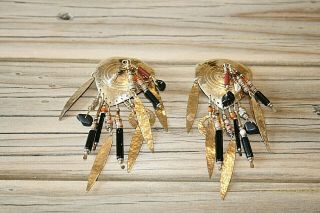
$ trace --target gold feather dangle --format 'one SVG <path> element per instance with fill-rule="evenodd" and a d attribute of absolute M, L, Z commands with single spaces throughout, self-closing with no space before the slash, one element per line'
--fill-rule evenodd
<path fill-rule="evenodd" d="M 96 156 L 94 163 L 92 167 L 91 172 L 88 178 L 88 181 L 86 191 L 90 191 L 103 169 L 107 161 L 112 145 L 112 135 L 106 138 L 106 139 L 102 144 L 98 153 Z"/>
<path fill-rule="evenodd" d="M 221 198 L 224 199 L 227 193 L 233 172 L 236 152 L 241 156 L 243 150 L 251 168 L 254 168 L 253 159 L 254 156 L 248 136 L 254 134 L 260 134 L 269 149 L 269 144 L 263 112 L 258 101 L 268 107 L 275 111 L 274 107 L 269 100 L 260 91 L 255 88 L 250 79 L 252 79 L 252 71 L 247 67 L 239 63 L 230 60 L 222 59 L 217 60 L 210 60 L 198 65 L 196 69 L 196 79 L 192 87 L 189 97 L 187 109 L 186 124 L 187 132 L 189 132 L 194 121 L 197 110 L 200 89 L 209 99 L 208 115 L 201 118 L 198 123 L 199 133 L 205 136 L 207 165 L 210 178 L 213 171 L 213 162 L 212 158 L 215 158 L 215 163 L 220 173 L 220 190 Z M 253 112 L 256 123 L 248 115 L 245 108 L 239 103 L 247 95 L 250 99 Z M 230 139 L 227 150 L 224 155 L 224 134 Z"/>
<path fill-rule="evenodd" d="M 190 132 L 191 129 L 195 119 L 198 107 L 199 97 L 199 86 L 197 80 L 195 80 L 190 91 L 188 101 L 186 119 L 186 126 L 187 132 Z"/>
<path fill-rule="evenodd" d="M 215 143 L 214 139 L 215 135 L 214 126 L 211 118 L 208 119 L 208 124 L 205 133 L 205 137 L 206 155 L 207 165 L 209 177 L 210 179 L 212 176 L 214 167 L 215 155 Z"/>
<path fill-rule="evenodd" d="M 222 199 L 224 199 L 228 190 L 228 189 L 231 179 L 234 167 L 235 160 L 236 154 L 236 145 L 235 141 L 231 140 L 229 143 L 227 150 L 224 157 L 224 160 L 221 171 L 220 184 L 221 185 L 220 190 L 220 195 Z"/>
<path fill-rule="evenodd" d="M 59 120 L 63 120 L 62 119 L 66 113 L 76 102 L 88 89 L 92 84 L 94 82 L 94 78 L 90 78 L 89 80 L 84 83 L 81 87 L 77 89 L 74 93 L 69 99 L 66 103 L 61 112 L 59 118 Z"/>
<path fill-rule="evenodd" d="M 134 110 L 136 114 L 137 119 L 139 128 L 140 128 L 142 135 L 144 139 L 147 143 L 149 148 L 152 152 L 154 152 L 153 135 L 152 137 L 151 127 L 147 113 L 143 105 L 143 104 L 138 96 L 135 96 L 134 99 Z"/>
<path fill-rule="evenodd" d="M 137 128 L 136 129 L 132 138 L 128 154 L 127 167 L 127 171 L 130 173 L 136 160 L 138 156 L 140 150 L 142 146 L 143 142 L 144 139 L 141 131 L 139 126 L 138 125 L 138 121 L 134 117 L 132 112 L 129 117 L 129 122 L 132 126 L 133 128 Z M 147 110 L 148 112 L 149 121 L 151 126 L 153 126 L 155 122 L 155 115 L 149 110 Z"/>
<path fill-rule="evenodd" d="M 155 113 L 160 123 L 166 132 L 168 132 L 168 124 L 167 117 L 164 105 L 160 95 L 157 89 L 156 84 L 154 84 L 154 85 L 150 87 L 150 90 L 153 95 L 159 100 L 160 104 L 156 109 L 155 107 Z M 158 81 L 158 85 L 160 84 L 158 79 L 154 82 L 156 82 Z M 161 89 L 165 89 L 165 87 Z M 161 84 L 162 86 L 163 84 L 163 83 Z"/>
<path fill-rule="evenodd" d="M 199 133 L 203 135 L 204 136 L 206 136 L 206 128 L 205 123 L 210 117 L 211 116 L 207 115 L 205 116 L 200 119 L 199 119 L 198 123 L 198 127 Z"/>
<path fill-rule="evenodd" d="M 141 131 L 139 127 L 136 127 L 136 129 L 133 136 L 131 140 L 131 142 L 128 155 L 127 166 L 127 171 L 128 173 L 131 172 L 132 169 L 135 162 L 137 158 L 143 143 L 143 137 Z"/>
<path fill-rule="evenodd" d="M 259 130 L 261 136 L 265 145 L 267 150 L 270 151 L 271 151 L 270 149 L 269 140 L 267 134 L 266 126 L 264 116 L 264 114 L 259 103 L 256 101 L 255 97 L 251 97 L 250 100 L 250 102 L 255 120 Z"/>
<path fill-rule="evenodd" d="M 147 109 L 138 96 L 141 92 L 151 102 L 159 120 L 166 131 L 168 128 L 167 119 L 163 103 L 160 96 L 159 91 L 164 91 L 166 86 L 165 82 L 155 78 L 155 73 L 152 68 L 140 60 L 132 58 L 112 58 L 101 61 L 96 70 L 92 75 L 92 78 L 80 87 L 67 102 L 61 113 L 59 118 L 61 119 L 70 108 L 90 86 L 95 81 L 98 92 L 97 96 L 89 107 L 87 114 L 78 114 L 77 118 L 83 126 L 90 126 L 84 149 L 83 159 L 87 159 L 88 155 L 98 147 L 99 151 L 93 164 L 90 174 L 88 178 L 87 191 L 91 189 L 105 166 L 112 144 L 112 132 L 115 131 L 116 158 L 123 170 L 125 168 L 124 159 L 124 127 L 120 105 L 124 104 L 133 111 L 129 116 L 129 122 L 135 130 L 135 132 L 132 138 L 128 154 L 127 171 L 130 172 L 136 160 L 142 145 L 142 141 L 146 141 L 150 150 L 154 152 L 153 138 L 151 128 L 155 121 L 155 117 L 154 113 Z M 102 144 L 99 149 L 100 136 L 103 137 L 102 130 L 104 126 L 109 135 Z M 90 112 L 96 110 L 94 117 L 90 116 Z"/>

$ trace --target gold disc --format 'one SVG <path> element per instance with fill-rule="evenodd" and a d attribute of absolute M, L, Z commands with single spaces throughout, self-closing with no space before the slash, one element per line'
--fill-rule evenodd
<path fill-rule="evenodd" d="M 96 72 L 93 74 L 98 91 L 100 92 L 104 99 L 106 99 L 109 106 L 117 105 L 133 97 L 129 88 L 128 76 L 127 72 L 120 72 L 120 68 L 123 60 L 131 60 L 131 64 L 136 67 L 141 67 L 146 71 L 152 76 L 154 76 L 154 70 L 149 66 L 140 60 L 133 58 L 126 58 L 119 57 L 115 58 L 111 58 L 101 61 L 97 68 Z M 137 93 L 143 92 L 139 88 L 136 92 Z"/>
<path fill-rule="evenodd" d="M 224 85 L 224 75 L 223 64 L 230 64 L 233 68 L 237 70 L 249 79 L 253 78 L 252 77 L 252 71 L 247 67 L 239 63 L 230 60 L 224 59 L 219 59 L 215 60 L 209 60 L 197 65 L 196 72 L 196 78 L 198 79 L 198 83 L 202 91 L 209 97 L 211 96 L 212 101 L 220 108 L 223 109 L 222 102 L 221 100 L 223 95 L 227 92 Z M 235 95 L 236 102 L 242 98 L 242 93 L 235 91 L 233 84 L 227 89 Z M 234 82 L 231 80 L 231 84 Z"/>

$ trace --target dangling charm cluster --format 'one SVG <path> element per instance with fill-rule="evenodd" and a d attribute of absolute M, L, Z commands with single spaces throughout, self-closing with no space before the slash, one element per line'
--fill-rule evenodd
<path fill-rule="evenodd" d="M 223 200 L 228 189 L 233 171 L 236 152 L 241 156 L 243 150 L 249 163 L 250 167 L 254 167 L 253 159 L 254 155 L 247 135 L 260 134 L 263 141 L 268 151 L 270 149 L 263 112 L 260 106 L 260 103 L 274 110 L 272 103 L 251 83 L 252 74 L 250 69 L 238 63 L 228 60 L 211 60 L 197 66 L 196 73 L 196 77 L 189 95 L 186 119 L 186 123 L 187 131 L 190 131 L 196 116 L 198 106 L 200 90 L 208 97 L 208 114 L 201 118 L 198 123 L 199 132 L 205 137 L 206 155 L 209 177 L 211 178 L 214 168 L 215 163 L 221 173 L 220 182 L 220 195 Z M 250 119 L 246 110 L 239 102 L 246 97 L 248 97 L 254 119 Z M 224 152 L 224 132 L 229 141 L 226 151 Z"/>
<path fill-rule="evenodd" d="M 85 126 L 91 127 L 88 134 L 84 149 L 83 159 L 87 159 L 89 154 L 98 147 L 103 127 L 106 129 L 107 135 L 98 152 L 90 174 L 88 179 L 87 192 L 91 189 L 105 165 L 112 145 L 113 131 L 115 128 L 116 146 L 116 157 L 122 169 L 125 169 L 124 160 L 124 127 L 121 115 L 121 110 L 120 105 L 124 104 L 131 112 L 129 116 L 129 123 L 135 130 L 129 149 L 127 165 L 127 171 L 130 172 L 138 155 L 144 140 L 152 152 L 154 151 L 153 138 L 151 128 L 155 121 L 156 116 L 165 130 L 168 129 L 166 112 L 160 96 L 159 91 L 164 91 L 166 86 L 164 81 L 156 79 L 153 69 L 138 59 L 126 58 L 112 58 L 101 62 L 96 71 L 92 74 L 92 78 L 80 87 L 67 102 L 61 113 L 60 120 L 71 107 L 95 81 L 98 92 L 97 96 L 89 107 L 87 114 L 78 114 L 77 119 Z M 143 93 L 146 98 L 153 104 L 154 112 L 146 108 L 139 97 L 139 93 Z M 94 117 L 89 114 L 95 110 Z"/>

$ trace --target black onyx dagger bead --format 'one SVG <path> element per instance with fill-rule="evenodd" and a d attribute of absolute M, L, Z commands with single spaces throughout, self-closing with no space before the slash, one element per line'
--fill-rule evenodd
<path fill-rule="evenodd" d="M 96 134 L 96 130 L 95 129 L 91 129 L 88 134 L 88 135 L 85 147 L 87 147 L 85 148 L 91 151 L 92 149 L 94 138 Z"/>
<path fill-rule="evenodd" d="M 81 122 L 83 126 L 91 126 L 93 121 L 93 120 L 92 116 L 91 116 L 87 114 L 78 114 L 77 117 L 77 119 Z"/>
<path fill-rule="evenodd" d="M 103 125 L 106 114 L 107 113 L 101 113 L 100 116 L 96 131 L 96 133 L 94 141 L 97 145 L 99 143 L 99 139 L 100 139 L 101 132 Z"/>
<path fill-rule="evenodd" d="M 268 106 L 269 106 L 270 102 L 270 100 L 265 96 L 264 96 L 262 92 L 258 91 L 256 91 L 254 95 L 256 99 L 260 101 L 263 105 Z"/>
<path fill-rule="evenodd" d="M 215 138 L 216 144 L 216 162 L 222 163 L 223 161 L 223 131 L 221 130 L 216 130 Z"/>
<path fill-rule="evenodd" d="M 242 137 L 242 142 L 244 150 L 246 154 L 247 159 L 248 158 L 253 157 L 253 153 L 252 150 L 248 137 L 246 136 L 247 137 Z"/>
<path fill-rule="evenodd" d="M 160 79 L 156 80 L 156 84 L 157 88 L 161 91 L 164 91 L 166 88 L 166 83 L 162 80 L 158 80 Z"/>
<path fill-rule="evenodd" d="M 259 134 L 259 132 L 260 134 L 259 129 L 255 123 L 251 121 L 247 121 L 244 125 L 245 131 L 246 129 L 247 134 L 251 135 L 254 134 Z"/>
<path fill-rule="evenodd" d="M 250 167 L 252 168 L 254 167 L 253 160 L 254 155 L 253 154 L 249 139 L 247 136 L 246 131 L 243 129 L 240 130 L 241 137 L 243 148 L 245 152 L 247 158 L 250 163 Z"/>
<path fill-rule="evenodd" d="M 151 91 L 147 89 L 148 90 L 144 91 L 144 94 L 146 98 L 150 101 L 155 109 L 159 107 L 160 105 L 160 104 L 159 100 L 155 97 Z"/>
<path fill-rule="evenodd" d="M 228 91 L 222 98 L 222 103 L 223 107 L 227 107 L 231 105 L 235 101 L 235 97 L 233 93 L 230 91 Z"/>
<path fill-rule="evenodd" d="M 117 159 L 119 162 L 121 164 L 124 158 L 124 153 L 123 136 L 123 128 L 117 128 L 116 131 L 116 151 Z"/>
<path fill-rule="evenodd" d="M 241 146 L 240 131 L 239 127 L 239 123 L 238 119 L 234 119 L 233 122 L 234 120 L 234 132 L 236 141 L 237 151 L 240 157 L 241 155 L 242 157 Z"/>
<path fill-rule="evenodd" d="M 87 154 L 89 154 L 92 149 L 95 136 L 96 132 L 96 129 L 91 129 L 88 134 L 86 142 L 84 149 L 85 149 L 85 155 L 84 153 L 83 159 L 87 159 Z"/>

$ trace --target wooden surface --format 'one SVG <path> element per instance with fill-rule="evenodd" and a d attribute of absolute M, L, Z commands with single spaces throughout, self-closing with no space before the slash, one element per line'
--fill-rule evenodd
<path fill-rule="evenodd" d="M 320 212 L 320 143 L 319 139 L 320 87 L 320 5 L 320 1 L 235 0 L 213 1 L 56 1 L 24 0 L 20 1 L 2 0 L 0 6 L 0 212 L 88 212 L 279 212 Z M 115 150 L 113 146 L 107 166 L 91 193 L 85 193 L 86 179 L 94 159 L 91 155 L 87 161 L 82 161 L 82 150 L 88 129 L 79 125 L 74 116 L 80 111 L 84 111 L 96 92 L 92 89 L 76 105 L 62 122 L 58 122 L 58 115 L 65 102 L 75 89 L 91 75 L 100 59 L 113 56 L 132 56 L 144 60 L 155 69 L 159 78 L 167 81 L 167 89 L 162 95 L 168 112 L 170 129 L 168 133 L 164 133 L 157 122 L 154 132 L 156 142 L 154 155 L 144 147 L 131 175 L 121 170 L 115 159 Z M 190 135 L 185 132 L 185 116 L 187 95 L 193 82 L 195 64 L 210 58 L 227 58 L 244 63 L 254 70 L 254 82 L 274 103 L 279 112 L 265 111 L 273 153 L 267 153 L 257 137 L 252 137 L 256 168 L 250 169 L 245 158 L 237 157 L 235 171 L 230 190 L 225 201 L 220 201 L 217 171 L 212 181 L 208 179 L 206 167 L 203 139 L 194 127 Z M 206 99 L 202 96 L 198 118 L 206 112 Z M 62 12 L 67 12 L 72 16 L 72 20 L 62 20 L 56 16 Z M 126 128 L 126 153 L 133 130 Z"/>

